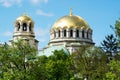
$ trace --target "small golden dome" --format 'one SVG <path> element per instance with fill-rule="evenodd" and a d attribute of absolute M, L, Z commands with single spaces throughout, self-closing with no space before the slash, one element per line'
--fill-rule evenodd
<path fill-rule="evenodd" d="M 29 16 L 24 13 L 24 14 L 16 19 L 16 20 L 20 21 L 18 20 L 23 21 L 32 21 L 32 20 Z"/>
<path fill-rule="evenodd" d="M 57 20 L 53 26 L 52 25 L 52 29 L 66 28 L 83 28 L 87 29 L 90 28 L 88 24 L 84 19 L 79 16 L 75 16 L 71 14 L 73 13 L 70 13 L 70 15 L 64 16 Z"/>

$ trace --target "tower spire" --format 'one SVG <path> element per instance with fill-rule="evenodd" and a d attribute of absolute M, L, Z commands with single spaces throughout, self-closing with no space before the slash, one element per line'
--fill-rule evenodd
<path fill-rule="evenodd" d="M 73 15 L 72 10 L 72 6 L 70 9 L 70 16 L 72 16 Z"/>
<path fill-rule="evenodd" d="M 25 12 L 24 10 L 23 15 L 27 15 L 26 10 Z"/>

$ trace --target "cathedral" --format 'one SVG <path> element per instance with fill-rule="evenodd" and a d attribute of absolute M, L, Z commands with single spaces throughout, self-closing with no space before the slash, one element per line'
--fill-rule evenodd
<path fill-rule="evenodd" d="M 57 20 L 56 21 L 52 26 L 50 30 L 50 41 L 49 41 L 47 46 L 41 50 L 39 50 L 39 55 L 38 53 L 39 57 L 41 55 L 46 55 L 48 56 L 52 54 L 54 50 L 59 50 L 63 49 L 65 52 L 65 53 L 69 54 L 73 53 L 73 52 L 81 47 L 81 45 L 85 45 L 89 44 L 90 45 L 94 45 L 94 43 L 92 39 L 92 32 L 93 32 L 88 23 L 81 17 L 77 15 L 74 15 L 71 10 L 70 13 L 67 15 L 63 16 Z M 37 49 L 38 49 L 38 43 L 41 44 L 43 44 L 38 42 L 40 41 L 35 39 L 34 26 L 34 22 L 30 16 L 28 16 L 28 15 L 24 13 L 24 14 L 16 19 L 14 25 L 14 32 L 13 37 L 10 41 L 10 42 L 15 41 L 18 39 L 21 39 L 29 42 L 29 44 Z"/>

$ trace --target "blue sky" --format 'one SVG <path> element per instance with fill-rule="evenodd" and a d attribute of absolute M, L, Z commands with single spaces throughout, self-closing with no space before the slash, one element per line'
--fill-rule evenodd
<path fill-rule="evenodd" d="M 111 30 L 110 25 L 113 25 L 114 27 L 115 22 L 120 16 L 120 0 L 0 0 L 0 42 L 8 42 L 12 37 L 14 30 L 14 22 L 16 19 L 18 17 L 22 15 L 24 11 L 34 20 L 35 24 L 35 29 L 36 39 L 40 40 L 39 41 L 39 48 L 46 46 L 49 41 L 49 31 L 52 26 L 56 20 L 65 15 L 69 15 L 70 9 L 71 6 L 73 10 L 73 15 L 78 15 L 84 18 L 88 23 L 93 30 L 93 41 L 97 44 L 95 45 L 99 46 L 101 41 L 103 40 L 105 36 L 109 34 L 114 33 L 112 29 Z"/>

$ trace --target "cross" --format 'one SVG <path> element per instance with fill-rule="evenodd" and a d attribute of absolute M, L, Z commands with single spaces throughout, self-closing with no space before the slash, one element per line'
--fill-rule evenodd
<path fill-rule="evenodd" d="M 24 9 L 23 15 L 26 15 L 26 11 Z"/>
<path fill-rule="evenodd" d="M 72 16 L 72 10 L 74 9 L 70 8 L 70 16 Z"/>

